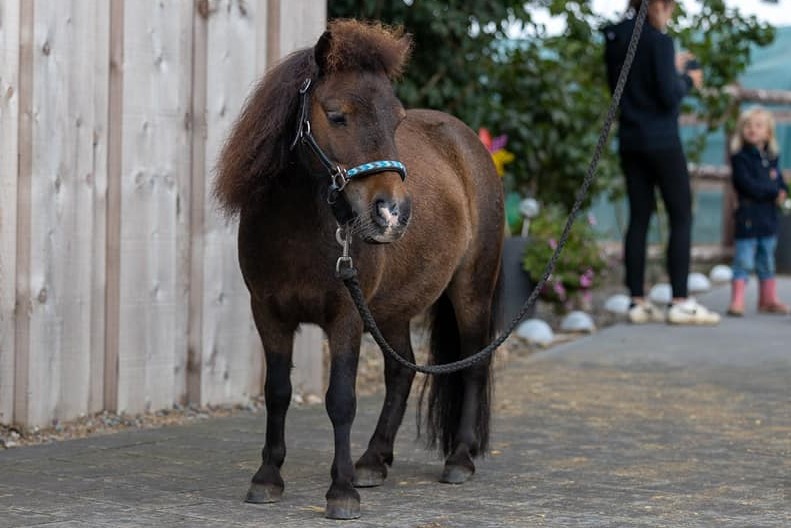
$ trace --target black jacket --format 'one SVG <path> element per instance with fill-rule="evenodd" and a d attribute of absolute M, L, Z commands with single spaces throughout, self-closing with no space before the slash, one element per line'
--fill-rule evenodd
<path fill-rule="evenodd" d="M 747 145 L 739 152 L 731 156 L 732 180 L 738 196 L 738 207 L 735 213 L 735 238 L 752 238 L 777 235 L 778 215 L 776 200 L 781 189 L 789 192 L 780 170 L 778 158 L 772 158 L 752 145 Z M 775 177 L 770 177 L 773 172 Z"/>
<path fill-rule="evenodd" d="M 680 146 L 678 119 L 681 102 L 692 85 L 692 79 L 686 74 L 680 75 L 675 68 L 675 52 L 672 38 L 658 30 L 646 22 L 638 44 L 635 57 L 625 87 L 620 105 L 619 132 L 620 148 L 626 150 L 660 150 Z M 630 38 L 635 25 L 635 19 L 627 19 L 617 24 L 605 27 L 603 31 L 605 39 L 605 59 L 610 89 L 614 90 L 627 50 Z"/>

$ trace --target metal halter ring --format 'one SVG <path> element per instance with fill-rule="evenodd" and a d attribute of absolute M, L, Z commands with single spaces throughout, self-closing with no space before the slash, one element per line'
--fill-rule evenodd
<path fill-rule="evenodd" d="M 331 180 L 334 191 L 339 192 L 343 190 L 348 183 L 349 179 L 345 170 L 338 165 L 337 164 L 335 169 L 330 175 Z"/>

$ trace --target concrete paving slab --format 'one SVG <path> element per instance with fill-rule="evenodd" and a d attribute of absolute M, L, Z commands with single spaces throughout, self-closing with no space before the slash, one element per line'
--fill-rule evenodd
<path fill-rule="evenodd" d="M 414 412 L 409 411 L 396 445 L 395 463 L 384 486 L 362 490 L 362 519 L 347 522 L 329 521 L 322 517 L 332 455 L 331 425 L 322 406 L 291 408 L 287 426 L 288 456 L 283 471 L 287 486 L 283 501 L 273 505 L 249 505 L 241 502 L 251 475 L 257 469 L 264 430 L 264 414 L 248 413 L 162 429 L 135 431 L 0 452 L 0 527 L 46 526 L 133 527 L 376 527 L 445 528 L 563 526 L 586 527 L 700 527 L 790 526 L 791 456 L 791 318 L 759 315 L 751 309 L 743 319 L 726 318 L 718 327 L 685 328 L 662 325 L 616 325 L 591 336 L 533 355 L 513 354 L 497 368 L 496 408 L 491 450 L 470 482 L 460 486 L 438 484 L 442 461 L 415 440 Z M 376 420 L 382 397 L 361 398 L 352 438 L 355 456 L 363 451 Z M 721 287 L 702 297 L 707 306 L 724 311 L 727 305 L 728 287 Z M 780 279 L 782 296 L 791 300 L 791 278 Z"/>

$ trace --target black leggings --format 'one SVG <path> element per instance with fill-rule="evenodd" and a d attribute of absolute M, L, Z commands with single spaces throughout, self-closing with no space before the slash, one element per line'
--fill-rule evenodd
<path fill-rule="evenodd" d="M 690 264 L 692 213 L 691 191 L 686 159 L 681 146 L 674 148 L 651 151 L 639 151 L 621 150 L 620 155 L 622 168 L 625 175 L 630 215 L 624 246 L 626 276 L 625 281 L 632 297 L 644 297 L 644 289 L 647 234 L 651 217 L 656 208 L 655 189 L 658 185 L 669 219 L 670 235 L 667 247 L 666 264 L 674 298 L 687 298 L 687 280 Z"/>

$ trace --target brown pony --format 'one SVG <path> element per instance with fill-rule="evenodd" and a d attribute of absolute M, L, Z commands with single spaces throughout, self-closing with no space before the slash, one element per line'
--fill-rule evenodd
<path fill-rule="evenodd" d="M 336 239 L 336 228 L 344 227 L 341 236 L 353 240 L 350 249 L 366 299 L 387 341 L 404 357 L 415 360 L 410 342 L 410 319 L 433 308 L 430 361 L 439 365 L 470 355 L 487 344 L 495 332 L 494 316 L 504 229 L 502 188 L 490 157 L 474 132 L 450 115 L 428 110 L 405 110 L 393 92 L 391 81 L 401 73 L 412 43 L 400 30 L 348 20 L 332 22 L 314 48 L 295 52 L 266 74 L 245 106 L 228 139 L 219 161 L 215 195 L 229 214 L 239 214 L 239 264 L 251 296 L 252 312 L 266 352 L 266 437 L 260 469 L 254 474 L 246 500 L 257 504 L 280 500 L 285 485 L 279 471 L 285 459 L 284 423 L 292 392 L 291 379 L 293 334 L 300 323 L 317 323 L 327 334 L 332 359 L 325 405 L 334 429 L 335 450 L 325 516 L 338 519 L 358 518 L 361 504 L 356 487 L 381 485 L 393 460 L 393 443 L 406 407 L 414 373 L 385 357 L 386 396 L 378 423 L 364 455 L 353 466 L 350 449 L 350 432 L 356 409 L 355 382 L 363 324 L 335 268 L 349 264 L 338 260 L 342 250 Z M 428 444 L 441 448 L 447 460 L 440 481 L 460 484 L 474 473 L 474 458 L 484 454 L 488 442 L 491 388 L 489 361 L 461 372 L 432 378 L 426 399 Z"/>

